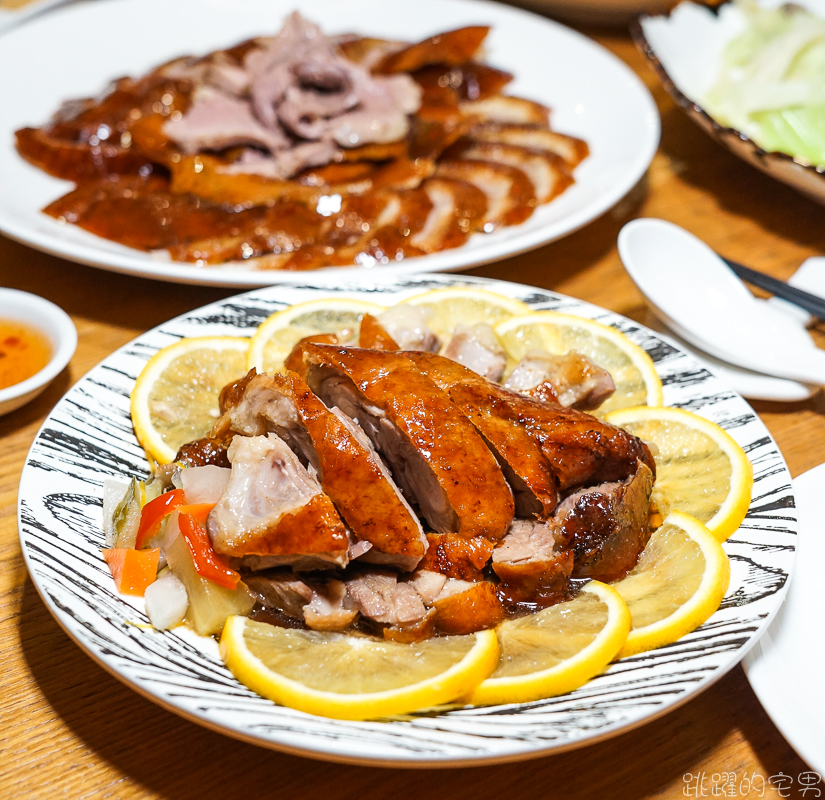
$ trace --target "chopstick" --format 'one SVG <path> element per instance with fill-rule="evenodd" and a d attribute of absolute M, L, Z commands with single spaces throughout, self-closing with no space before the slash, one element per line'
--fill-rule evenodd
<path fill-rule="evenodd" d="M 821 320 L 825 320 L 825 299 L 801 290 L 773 277 L 757 271 L 733 261 L 723 258 L 725 262 L 739 278 L 748 283 L 771 292 L 776 296 L 788 301 L 804 309 Z"/>

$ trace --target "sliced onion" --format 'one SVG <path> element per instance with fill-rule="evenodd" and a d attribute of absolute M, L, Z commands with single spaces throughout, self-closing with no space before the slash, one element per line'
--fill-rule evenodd
<path fill-rule="evenodd" d="M 184 584 L 168 569 L 161 573 L 157 580 L 148 586 L 145 592 L 145 610 L 153 627 L 158 630 L 166 630 L 183 622 L 188 608 L 188 597 Z"/>

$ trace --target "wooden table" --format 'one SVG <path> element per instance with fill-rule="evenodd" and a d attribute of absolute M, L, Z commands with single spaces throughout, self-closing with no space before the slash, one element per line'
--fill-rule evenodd
<path fill-rule="evenodd" d="M 227 296 L 233 291 L 173 285 L 103 272 L 50 257 L 0 237 L 1 284 L 37 293 L 61 305 L 77 324 L 80 345 L 69 367 L 33 404 L 0 419 L 0 699 L 0 798 L 237 798 L 290 797 L 344 800 L 458 798 L 600 798 L 623 800 L 721 795 L 719 774 L 736 773 L 736 796 L 759 796 L 758 785 L 749 794 L 745 778 L 800 774 L 808 769 L 779 733 L 760 706 L 739 666 L 701 695 L 661 719 L 617 738 L 570 753 L 504 766 L 414 772 L 333 765 L 271 752 L 212 733 L 151 704 L 102 670 L 70 641 L 43 605 L 25 569 L 17 535 L 16 494 L 25 455 L 43 419 L 66 390 L 100 360 L 127 341 L 171 317 Z M 637 216 L 655 216 L 671 220 L 694 232 L 729 257 L 786 279 L 807 256 L 825 252 L 825 209 L 742 163 L 697 128 L 667 97 L 625 34 L 593 30 L 588 32 L 635 68 L 654 94 L 663 120 L 662 144 L 647 175 L 614 209 L 575 235 L 527 254 L 474 270 L 471 274 L 532 284 L 582 298 L 638 320 L 649 321 L 642 298 L 623 269 L 615 245 L 620 227 Z M 825 398 L 821 392 L 806 403 L 753 403 L 781 447 L 794 477 L 825 460 Z M 781 796 L 768 786 L 765 797 Z M 791 797 L 802 796 L 795 782 Z"/>

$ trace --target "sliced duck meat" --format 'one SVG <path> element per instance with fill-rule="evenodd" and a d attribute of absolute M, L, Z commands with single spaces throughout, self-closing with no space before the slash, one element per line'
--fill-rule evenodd
<path fill-rule="evenodd" d="M 530 124 L 521 124 L 517 121 L 493 121 L 474 125 L 467 137 L 474 140 L 509 144 L 558 155 L 571 170 L 580 163 L 589 153 L 588 145 L 583 140 Z"/>
<path fill-rule="evenodd" d="M 511 601 L 534 601 L 537 597 L 562 593 L 566 590 L 574 561 L 573 551 L 569 546 L 569 539 L 554 520 L 514 520 L 509 531 L 492 554 L 492 568 L 501 580 L 499 593 Z"/>
<path fill-rule="evenodd" d="M 624 481 L 607 483 L 579 491 L 566 498 L 559 506 L 556 517 L 563 536 L 569 537 L 575 558 L 574 577 L 588 577 L 605 581 L 617 580 L 632 569 L 651 535 L 650 518 L 650 498 L 654 477 L 647 465 L 639 462 L 635 473 Z"/>
<path fill-rule="evenodd" d="M 483 570 L 493 553 L 494 544 L 483 537 L 468 539 L 451 533 L 443 534 L 427 533 L 428 546 L 427 553 L 419 565 L 419 572 L 437 573 L 449 578 L 471 581 L 483 580 Z"/>
<path fill-rule="evenodd" d="M 598 366 L 581 354 L 572 351 L 562 355 L 555 355 L 543 350 L 530 349 L 515 367 L 504 383 L 505 387 L 543 400 L 554 399 L 562 406 L 586 411 L 596 409 L 615 392 L 615 384 L 609 372 Z"/>
<path fill-rule="evenodd" d="M 482 438 L 467 418 L 435 384 L 419 370 L 407 354 L 308 344 L 305 348 L 305 358 L 308 364 L 307 383 L 330 406 L 336 406 L 359 423 L 391 468 L 396 481 L 408 498 L 417 503 L 427 521 L 437 533 L 458 533 L 467 538 L 482 536 L 495 541 L 503 536 L 515 512 L 512 494 L 496 461 Z"/>
<path fill-rule="evenodd" d="M 272 433 L 265 436 L 235 436 L 227 449 L 232 471 L 228 484 L 207 519 L 207 529 L 215 551 L 222 555 L 246 559 L 257 568 L 291 564 L 300 569 L 346 565 L 350 543 L 344 526 L 330 499 L 323 493 L 319 484 L 307 471 L 285 443 Z"/>
<path fill-rule="evenodd" d="M 259 602 L 266 607 L 271 608 L 292 619 L 303 621 L 307 627 L 316 630 L 343 630 L 350 626 L 358 615 L 358 610 L 348 595 L 345 583 L 335 579 L 306 581 L 300 580 L 290 573 L 268 573 L 270 574 L 248 576 L 244 581 Z"/>
<path fill-rule="evenodd" d="M 346 582 L 348 593 L 363 616 L 378 623 L 393 625 L 406 625 L 422 621 L 427 615 L 427 610 L 419 593 L 408 582 L 399 582 L 396 575 L 378 571 L 361 574 Z"/>
<path fill-rule="evenodd" d="M 498 460 L 514 495 L 517 515 L 524 517 L 547 517 L 557 506 L 557 482 L 550 464 L 536 441 L 519 423 L 518 417 L 508 412 L 509 393 L 456 362 L 434 354 L 410 354 L 414 361 L 464 412 L 483 437 Z"/>
<path fill-rule="evenodd" d="M 378 321 L 402 350 L 414 350 L 436 352 L 440 349 L 441 341 L 430 329 L 428 325 L 433 313 L 431 309 L 424 307 L 405 304 L 400 304 L 391 307 L 378 316 Z"/>
<path fill-rule="evenodd" d="M 461 104 L 461 110 L 465 115 L 477 118 L 484 122 L 512 123 L 526 125 L 540 126 L 546 129 L 549 125 L 550 109 L 536 102 L 523 98 L 512 96 L 497 95 L 492 97 L 475 101 L 469 101 Z"/>
<path fill-rule="evenodd" d="M 372 37 L 344 36 L 339 37 L 338 46 L 341 52 L 350 60 L 360 65 L 369 71 L 387 55 L 405 49 L 408 45 L 404 42 L 381 39 Z"/>
<path fill-rule="evenodd" d="M 490 381 L 499 381 L 503 375 L 506 363 L 506 354 L 492 327 L 484 323 L 469 325 L 460 323 L 456 327 L 453 335 L 443 351 L 443 356 L 459 363 Z"/>
<path fill-rule="evenodd" d="M 444 160 L 437 165 L 436 177 L 464 180 L 474 185 L 485 193 L 487 201 L 487 211 L 480 221 L 480 229 L 488 233 L 502 225 L 517 225 L 530 217 L 537 203 L 537 199 L 531 181 L 523 171 L 515 167 L 493 161 L 464 159 Z"/>
<path fill-rule="evenodd" d="M 192 107 L 179 120 L 171 119 L 164 124 L 163 132 L 186 153 L 192 154 L 205 150 L 219 150 L 240 145 L 255 145 L 271 152 L 287 149 L 290 145 L 289 139 L 279 127 L 265 127 L 254 115 L 247 101 L 204 86 L 194 94 Z"/>
<path fill-rule="evenodd" d="M 413 570 L 426 551 L 427 541 L 417 518 L 397 487 L 383 462 L 362 430 L 350 419 L 336 409 L 330 411 L 311 391 L 301 378 L 293 373 L 272 376 L 260 375 L 250 381 L 239 404 L 231 412 L 231 429 L 248 437 L 274 431 L 317 473 L 322 489 L 333 502 L 346 523 L 356 537 L 373 545 L 363 556 L 366 560 L 393 565 L 405 571 Z"/>
<path fill-rule="evenodd" d="M 416 81 L 426 91 L 431 88 L 447 88 L 455 94 L 457 100 L 478 100 L 498 94 L 514 77 L 511 73 L 500 70 L 478 61 L 472 61 L 450 67 L 434 65 L 416 70 L 413 76 Z"/>
<path fill-rule="evenodd" d="M 489 26 L 468 26 L 463 28 L 439 34 L 403 48 L 387 55 L 374 66 L 373 72 L 379 74 L 405 73 L 414 71 L 433 64 L 449 66 L 461 65 L 471 60 L 478 50 L 489 31 Z"/>
<path fill-rule="evenodd" d="M 284 361 L 285 368 L 305 379 L 307 368 L 303 356 L 305 344 L 310 343 L 335 345 L 344 343 L 339 338 L 337 334 L 331 333 L 321 333 L 308 336 L 301 339 L 297 342 L 290 353 Z"/>
<path fill-rule="evenodd" d="M 435 626 L 438 631 L 448 634 L 466 634 L 493 627 L 505 617 L 505 610 L 493 584 L 487 581 L 471 582 L 448 578 L 433 605 L 436 612 Z"/>
<path fill-rule="evenodd" d="M 531 181 L 538 203 L 546 203 L 559 195 L 574 182 L 566 162 L 556 154 L 511 144 L 483 141 L 468 141 L 459 143 L 450 150 L 450 154 L 463 159 L 471 159 L 493 161 L 516 167 L 526 174 Z"/>
<path fill-rule="evenodd" d="M 370 314 L 364 314 L 361 320 L 359 332 L 358 346 L 365 349 L 388 350 L 397 350 L 401 349 L 399 345 L 376 317 Z"/>
<path fill-rule="evenodd" d="M 423 187 L 431 202 L 432 208 L 423 226 L 411 239 L 412 244 L 424 252 L 429 253 L 460 246 L 466 241 L 472 231 L 481 227 L 483 218 L 487 211 L 487 199 L 484 192 L 466 181 L 453 179 L 431 178 L 424 182 Z"/>
<path fill-rule="evenodd" d="M 425 569 L 419 569 L 408 579 L 408 583 L 418 592 L 426 606 L 431 607 L 439 595 L 446 584 L 447 576 L 439 572 Z"/>

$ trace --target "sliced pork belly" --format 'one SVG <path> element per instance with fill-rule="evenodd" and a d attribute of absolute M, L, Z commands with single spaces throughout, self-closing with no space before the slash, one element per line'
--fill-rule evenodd
<path fill-rule="evenodd" d="M 358 346 L 366 349 L 389 350 L 397 350 L 401 349 L 399 345 L 377 318 L 370 314 L 364 314 L 361 320 L 359 333 Z"/>
<path fill-rule="evenodd" d="M 337 409 L 330 411 L 310 390 L 306 383 L 293 373 L 257 376 L 248 383 L 242 399 L 231 413 L 232 429 L 247 436 L 274 431 L 316 471 L 324 492 L 333 502 L 355 536 L 374 545 L 365 556 L 367 560 L 394 565 L 405 571 L 413 570 L 426 551 L 427 542 L 419 521 L 395 485 L 385 466 L 360 428 Z"/>
<path fill-rule="evenodd" d="M 407 354 L 308 344 L 305 348 L 305 358 L 308 364 L 307 380 L 310 386 L 329 406 L 336 406 L 359 423 L 392 469 L 395 479 L 408 498 L 413 499 L 432 528 L 439 533 L 457 533 L 469 539 L 479 535 L 495 541 L 504 535 L 514 514 L 512 494 L 495 459 L 470 421 L 430 379 L 422 374 Z"/>
<path fill-rule="evenodd" d="M 582 490 L 568 497 L 560 504 L 556 516 L 563 536 L 570 539 L 575 558 L 574 577 L 588 577 L 605 581 L 611 581 L 623 576 L 634 566 L 651 533 L 649 518 L 650 510 L 650 497 L 654 477 L 647 465 L 640 462 L 634 474 L 624 481 L 608 483 Z"/>
<path fill-rule="evenodd" d="M 554 399 L 563 406 L 586 411 L 596 409 L 615 392 L 615 384 L 609 372 L 596 365 L 583 355 L 572 351 L 560 356 L 551 354 L 543 350 L 532 349 L 522 358 L 504 383 L 505 387 L 543 400 Z"/>
<path fill-rule="evenodd" d="M 515 167 L 489 160 L 461 159 L 441 160 L 436 169 L 436 177 L 464 180 L 486 193 L 487 211 L 476 224 L 477 229 L 489 232 L 502 225 L 517 225 L 529 218 L 537 204 L 537 200 L 532 183 L 524 172 Z"/>
<path fill-rule="evenodd" d="M 555 154 L 562 158 L 570 170 L 578 165 L 589 153 L 588 145 L 583 140 L 530 124 L 520 124 L 516 121 L 490 121 L 482 124 L 474 125 L 467 137 L 474 140 L 509 144 Z"/>
<path fill-rule="evenodd" d="M 400 349 L 433 352 L 440 350 L 441 342 L 428 326 L 433 313 L 431 309 L 405 304 L 401 304 L 392 307 L 381 313 L 377 318 L 379 323 L 398 344 Z M 322 344 L 325 342 L 316 342 Z"/>
<path fill-rule="evenodd" d="M 516 511 L 519 516 L 528 517 L 534 516 L 547 517 L 557 506 L 557 483 L 550 464 L 533 438 L 511 415 L 498 413 L 502 403 L 500 398 L 503 390 L 497 385 L 485 380 L 466 367 L 443 357 L 432 354 L 410 354 L 414 361 L 464 412 L 483 437 L 497 458 L 514 493 Z"/>
<path fill-rule="evenodd" d="M 499 162 L 519 169 L 525 173 L 532 182 L 537 201 L 541 204 L 548 202 L 560 194 L 574 182 L 566 162 L 558 155 L 545 151 L 541 151 L 506 143 L 468 140 L 460 142 L 451 149 L 450 153 L 464 159 L 473 159 Z"/>
<path fill-rule="evenodd" d="M 266 436 L 235 436 L 227 451 L 232 467 L 230 479 L 219 500 L 207 518 L 207 529 L 215 551 L 225 556 L 238 557 L 257 568 L 289 564 L 298 570 L 347 565 L 349 543 L 347 532 L 331 501 L 285 443 L 272 433 Z"/>
<path fill-rule="evenodd" d="M 500 593 L 510 600 L 532 600 L 538 596 L 561 593 L 567 588 L 574 561 L 573 550 L 569 548 L 566 535 L 553 520 L 514 520 L 507 534 L 493 553 L 492 566 L 501 581 Z"/>
<path fill-rule="evenodd" d="M 472 326 L 460 323 L 443 351 L 443 356 L 459 363 L 490 381 L 500 381 L 506 365 L 506 353 L 492 328 L 488 324 L 478 323 Z"/>

